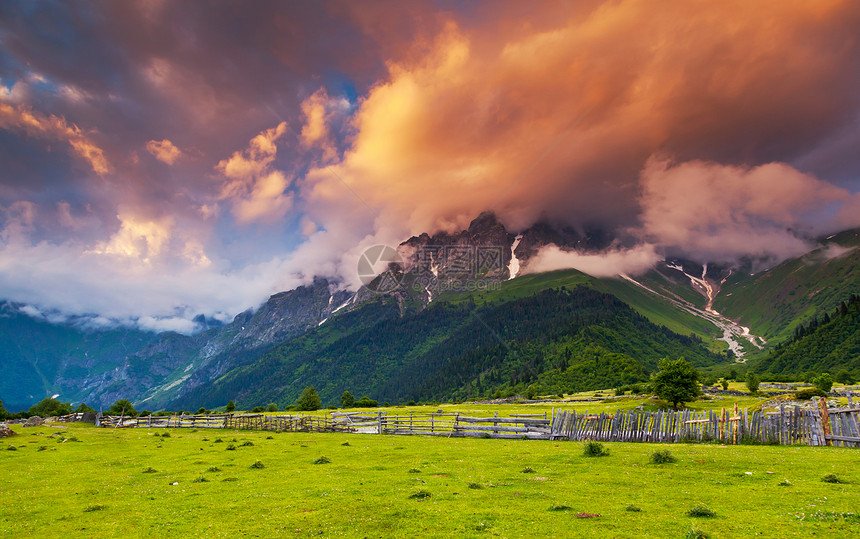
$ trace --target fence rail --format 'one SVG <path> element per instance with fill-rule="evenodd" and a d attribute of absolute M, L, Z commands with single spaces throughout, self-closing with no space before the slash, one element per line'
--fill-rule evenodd
<path fill-rule="evenodd" d="M 817 411 L 798 407 L 782 407 L 776 412 L 739 410 L 737 406 L 731 411 L 695 411 L 689 410 L 652 412 L 633 410 L 594 414 L 553 410 L 551 414 L 512 414 L 507 417 L 470 417 L 458 413 L 398 414 L 355 412 L 334 412 L 326 416 L 295 415 L 233 414 L 178 416 L 151 416 L 131 418 L 119 416 L 100 417 L 100 426 L 115 428 L 217 428 L 304 432 L 342 432 L 460 437 L 510 438 L 668 443 L 689 442 L 717 442 L 727 444 L 751 443 L 819 446 L 860 447 L 860 407 L 828 409 L 822 397 Z"/>

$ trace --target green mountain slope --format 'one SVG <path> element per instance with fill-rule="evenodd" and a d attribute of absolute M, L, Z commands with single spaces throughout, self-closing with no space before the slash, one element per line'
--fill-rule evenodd
<path fill-rule="evenodd" d="M 753 333 L 761 335 L 770 341 L 778 342 L 791 337 L 795 328 L 816 316 L 834 309 L 844 298 L 860 292 L 860 231 L 853 230 L 840 233 L 826 240 L 822 247 L 799 258 L 791 259 L 767 271 L 751 275 L 747 273 L 736 273 L 728 278 L 714 304 L 714 308 L 729 318 L 740 320 L 742 324 L 752 328 Z"/>
<path fill-rule="evenodd" d="M 856 376 L 860 375 L 860 297 L 854 295 L 848 302 L 844 302 L 834 312 L 812 320 L 809 324 L 797 327 L 793 336 L 778 346 L 756 366 L 756 370 L 781 375 L 799 375 L 806 372 L 828 372 L 835 373 L 842 370 L 847 370 Z"/>
<path fill-rule="evenodd" d="M 335 403 L 344 390 L 394 402 L 487 396 L 497 390 L 521 392 L 534 383 L 541 392 L 558 392 L 616 385 L 645 379 L 660 358 L 684 356 L 696 365 L 709 366 L 721 361 L 721 357 L 708 351 L 697 337 L 682 336 L 654 324 L 615 297 L 582 286 L 571 289 L 560 287 L 517 297 L 460 297 L 455 301 L 438 301 L 423 311 L 400 317 L 398 305 L 388 297 L 368 304 L 362 308 L 332 320 L 317 329 L 282 344 L 252 364 L 229 372 L 211 385 L 199 388 L 171 404 L 176 407 L 219 406 L 232 399 L 243 408 L 273 401 L 283 405 L 294 401 L 304 386 L 314 385 L 326 403 Z"/>

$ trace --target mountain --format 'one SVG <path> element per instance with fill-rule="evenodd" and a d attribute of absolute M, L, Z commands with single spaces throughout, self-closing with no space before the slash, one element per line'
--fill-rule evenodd
<path fill-rule="evenodd" d="M 379 379 L 360 383 L 393 399 L 407 393 L 389 392 L 379 380 L 399 379 L 401 369 L 420 367 L 422 374 L 403 381 L 416 398 L 434 393 L 409 384 L 418 377 L 446 395 L 476 394 L 487 386 L 519 388 L 519 374 L 504 383 L 484 376 L 464 378 L 458 390 L 443 375 L 443 381 L 431 382 L 430 364 L 442 373 L 452 367 L 418 359 L 417 353 L 432 349 L 457 364 L 451 355 L 485 354 L 490 352 L 439 347 L 465 323 L 464 313 L 487 309 L 486 315 L 492 319 L 501 305 L 525 303 L 547 291 L 574 290 L 580 286 L 611 296 L 658 328 L 664 328 L 693 340 L 723 361 L 763 358 L 774 344 L 792 336 L 794 329 L 860 290 L 860 235 L 855 229 L 822 239 L 816 250 L 766 270 L 754 272 L 752 261 L 733 266 L 674 258 L 661 261 L 645 274 L 598 279 L 573 270 L 528 274 L 529 263 L 542 247 L 553 244 L 563 250 L 594 254 L 623 241 L 598 228 L 576 230 L 542 221 L 516 234 L 506 230 L 491 212 L 484 212 L 463 231 L 418 235 L 382 252 L 367 252 L 365 258 L 388 263 L 380 274 L 358 269 L 368 284 L 354 293 L 338 289 L 338 283 L 319 278 L 306 286 L 276 294 L 257 309 L 238 314 L 228 325 L 198 317 L 199 333 L 187 335 L 100 328 L 83 318 L 52 325 L 47 317 L 29 317 L 27 306 L 8 304 L 0 312 L 0 339 L 3 370 L 14 374 L 0 385 L 0 399 L 23 408 L 53 393 L 66 400 L 105 407 L 119 398 L 129 398 L 142 408 L 155 409 L 174 404 L 193 407 L 193 398 L 236 391 L 240 372 L 251 369 L 284 343 L 298 344 L 304 364 L 325 360 L 322 350 L 336 341 L 346 351 L 346 336 L 357 338 L 367 331 L 403 354 L 367 371 Z M 596 340 L 594 357 L 626 357 L 617 369 L 641 374 L 649 369 L 649 355 L 624 343 L 634 338 L 621 332 L 612 347 Z M 580 378 L 550 372 L 544 364 L 531 380 L 549 387 L 581 384 Z M 412 328 L 397 347 L 376 332 L 381 322 Z M 285 396 L 304 380 L 300 364 L 292 380 L 279 379 L 280 390 L 259 388 L 266 394 Z M 611 363 L 605 361 L 581 371 L 607 383 L 616 379 L 601 370 Z M 508 367 L 493 365 L 493 372 L 517 373 L 519 359 L 496 353 Z M 554 314 L 529 311 L 532 323 L 538 328 Z M 557 354 L 556 344 L 537 346 L 544 355 Z M 350 356 L 341 352 L 336 363 L 344 370 Z M 420 324 L 441 332 L 428 338 Z M 417 350 L 408 346 L 417 339 L 423 343 Z M 610 329 L 616 320 L 600 320 Z M 517 319 L 505 323 L 517 328 Z"/>
<path fill-rule="evenodd" d="M 646 379 L 661 357 L 684 357 L 700 367 L 715 364 L 725 359 L 707 350 L 697 337 L 682 336 L 654 324 L 615 297 L 584 286 L 545 289 L 526 297 L 501 297 L 476 303 L 472 300 L 435 302 L 420 312 L 401 316 L 394 300 L 385 296 L 274 348 L 252 364 L 232 370 L 208 386 L 201 386 L 171 403 L 171 407 L 219 406 L 232 399 L 242 408 L 272 402 L 282 405 L 293 402 L 306 385 L 314 385 L 324 402 L 336 403 L 344 390 L 394 402 L 485 397 L 496 391 L 524 392 L 528 385 L 535 384 L 540 392 L 561 392 L 625 384 Z"/>
<path fill-rule="evenodd" d="M 737 271 L 728 277 L 714 303 L 717 310 L 747 326 L 770 341 L 778 342 L 791 337 L 796 327 L 825 312 L 831 311 L 852 294 L 860 294 L 860 228 L 842 232 L 821 240 L 821 246 L 800 257 L 787 260 L 776 266 L 764 271 Z"/>
<path fill-rule="evenodd" d="M 153 333 L 125 328 L 107 329 L 92 325 L 92 319 L 82 317 L 52 323 L 40 313 L 35 313 L 22 304 L 0 301 L 0 363 L 3 373 L 0 377 L 0 396 L 9 410 L 24 409 L 46 397 L 58 395 L 65 401 L 79 401 L 89 396 L 84 387 L 86 383 L 122 366 L 128 356 L 155 341 L 157 337 Z"/>
<path fill-rule="evenodd" d="M 760 372 L 786 376 L 797 376 L 807 372 L 829 372 L 833 374 L 842 371 L 847 371 L 855 376 L 860 375 L 860 296 L 852 295 L 847 301 L 843 301 L 834 311 L 812 319 L 808 324 L 797 326 L 791 338 L 775 347 L 755 368 Z"/>

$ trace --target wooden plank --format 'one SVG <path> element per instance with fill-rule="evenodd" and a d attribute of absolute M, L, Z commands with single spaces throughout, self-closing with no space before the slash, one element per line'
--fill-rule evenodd
<path fill-rule="evenodd" d="M 835 435 L 825 435 L 825 440 L 830 440 L 848 442 L 860 443 L 860 437 L 845 436 Z"/>
<path fill-rule="evenodd" d="M 831 446 L 832 444 L 831 440 L 827 436 L 831 434 L 831 426 L 829 418 L 829 411 L 827 407 L 825 397 L 820 397 L 819 400 L 820 415 L 821 415 L 823 429 L 824 439 L 827 446 Z"/>

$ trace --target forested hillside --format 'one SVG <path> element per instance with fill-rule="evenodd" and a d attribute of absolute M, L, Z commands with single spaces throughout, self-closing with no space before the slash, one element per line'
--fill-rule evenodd
<path fill-rule="evenodd" d="M 843 371 L 851 373 L 855 378 L 860 375 L 860 296 L 853 295 L 846 301 L 842 302 L 836 310 L 795 329 L 794 336 L 779 345 L 757 365 L 760 371 L 781 375 L 800 375 L 806 372 L 829 372 L 833 374 Z"/>
<path fill-rule="evenodd" d="M 652 323 L 615 297 L 584 287 L 569 289 L 562 287 L 507 301 L 476 305 L 473 301 L 440 302 L 419 313 L 399 317 L 397 304 L 386 298 L 332 320 L 306 335 L 287 341 L 251 365 L 227 373 L 210 386 L 199 388 L 172 405 L 176 407 L 219 406 L 232 399 L 242 408 L 274 401 L 281 405 L 292 403 L 306 385 L 315 385 L 325 403 L 336 403 L 344 390 L 385 401 L 398 402 L 487 397 L 498 391 L 523 393 L 531 384 L 541 393 L 556 393 L 614 386 L 646 379 L 661 357 L 685 357 L 695 365 L 706 366 L 721 361 L 721 356 L 708 352 L 697 337 L 681 336 Z"/>

